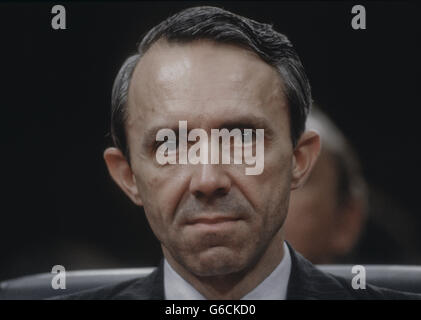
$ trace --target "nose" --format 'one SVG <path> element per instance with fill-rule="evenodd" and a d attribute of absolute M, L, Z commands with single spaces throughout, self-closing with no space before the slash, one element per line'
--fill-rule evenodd
<path fill-rule="evenodd" d="M 223 196 L 227 194 L 230 190 L 231 186 L 231 179 L 223 169 L 221 165 L 207 164 L 198 164 L 195 169 L 190 182 L 190 192 L 196 197 L 200 199 L 206 199 Z"/>

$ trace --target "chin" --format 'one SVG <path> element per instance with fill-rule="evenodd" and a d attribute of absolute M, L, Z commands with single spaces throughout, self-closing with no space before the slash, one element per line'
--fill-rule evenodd
<path fill-rule="evenodd" d="M 198 276 L 221 276 L 239 272 L 245 269 L 247 262 L 242 255 L 238 252 L 234 252 L 232 249 L 224 247 L 214 247 L 209 249 L 208 248 L 205 252 L 201 252 L 198 257 L 192 257 L 192 262 L 189 266 L 190 271 Z"/>

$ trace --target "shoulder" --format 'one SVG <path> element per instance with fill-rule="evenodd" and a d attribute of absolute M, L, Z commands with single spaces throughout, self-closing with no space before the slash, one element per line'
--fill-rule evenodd
<path fill-rule="evenodd" d="M 321 271 L 289 246 L 291 254 L 292 264 L 291 274 L 288 287 L 288 299 L 298 300 L 303 299 L 347 300 L 421 300 L 421 295 L 419 294 L 398 291 L 367 284 L 365 289 L 354 289 L 350 280 Z"/>
<path fill-rule="evenodd" d="M 131 288 L 135 283 L 140 282 L 144 279 L 134 279 L 122 282 L 116 284 L 103 286 L 81 291 L 79 292 L 57 296 L 47 299 L 50 300 L 108 300 L 117 299 L 122 293 L 126 294 L 132 292 Z"/>
<path fill-rule="evenodd" d="M 161 264 L 157 269 L 154 270 L 151 274 L 144 278 L 140 278 L 128 280 L 115 284 L 103 286 L 70 294 L 53 297 L 47 300 L 164 300 L 163 272 Z"/>
<path fill-rule="evenodd" d="M 330 275 L 331 277 L 335 278 L 345 291 L 347 291 L 351 299 L 366 300 L 421 300 L 421 295 L 419 294 L 401 291 L 394 290 L 369 284 L 366 284 L 365 288 L 356 289 L 352 287 L 352 285 L 349 280 L 341 277 Z"/>

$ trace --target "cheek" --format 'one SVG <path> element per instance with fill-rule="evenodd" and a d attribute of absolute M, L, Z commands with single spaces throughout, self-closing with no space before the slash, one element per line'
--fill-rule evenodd
<path fill-rule="evenodd" d="M 147 170 L 138 170 L 136 177 L 138 187 L 147 218 L 150 224 L 152 229 L 159 240 L 163 240 L 167 237 L 168 231 L 172 227 L 174 220 L 174 214 L 179 203 L 185 191 L 186 181 L 182 171 L 178 170 L 176 166 L 169 168 L 147 168 Z"/>
<path fill-rule="evenodd" d="M 261 175 L 252 176 L 242 175 L 237 177 L 236 183 L 239 187 L 244 195 L 252 205 L 257 213 L 254 217 L 254 222 L 249 225 L 252 229 L 250 233 L 260 234 L 264 238 L 277 232 L 282 225 L 287 215 L 290 189 L 290 166 L 288 166 L 288 158 L 280 159 L 278 156 L 277 160 L 269 158 L 265 160 L 265 168 Z"/>
<path fill-rule="evenodd" d="M 265 165 L 262 174 L 253 176 L 254 175 L 244 175 L 239 178 L 241 180 L 239 183 L 240 187 L 249 200 L 253 205 L 257 211 L 263 211 L 269 208 L 277 207 L 284 204 L 285 201 L 288 201 L 290 191 L 291 175 L 291 159 L 286 155 L 281 155 L 268 152 L 269 153 L 265 153 Z"/>

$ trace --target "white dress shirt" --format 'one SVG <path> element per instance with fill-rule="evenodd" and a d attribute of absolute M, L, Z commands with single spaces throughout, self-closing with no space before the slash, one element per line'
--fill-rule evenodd
<path fill-rule="evenodd" d="M 291 270 L 291 257 L 288 247 L 284 242 L 283 246 L 284 250 L 284 255 L 278 266 L 273 270 L 271 274 L 267 277 L 255 288 L 244 296 L 241 300 L 286 300 L 287 289 Z M 166 259 L 164 261 L 164 287 L 166 300 L 205 300 L 206 298 L 201 294 L 190 284 L 179 275 L 170 265 Z"/>

